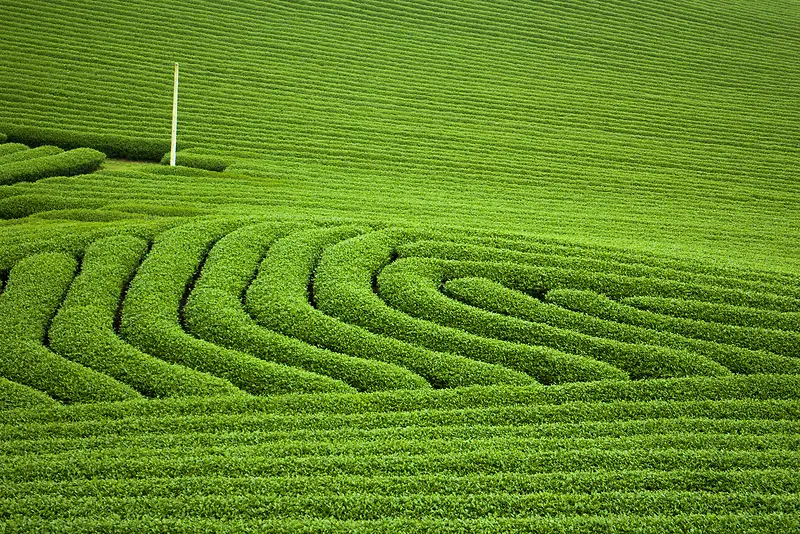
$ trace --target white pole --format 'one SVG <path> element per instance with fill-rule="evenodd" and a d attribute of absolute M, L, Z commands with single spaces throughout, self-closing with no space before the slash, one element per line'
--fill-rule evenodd
<path fill-rule="evenodd" d="M 176 166 L 177 127 L 178 95 L 178 93 L 179 64 L 175 63 L 174 76 L 174 88 L 173 103 L 172 126 L 170 161 L 170 166 Z"/>

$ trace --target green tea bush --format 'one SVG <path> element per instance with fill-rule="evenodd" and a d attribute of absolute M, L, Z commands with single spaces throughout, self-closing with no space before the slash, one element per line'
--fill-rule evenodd
<path fill-rule="evenodd" d="M 628 297 L 621 302 L 645 310 L 671 316 L 730 325 L 755 327 L 776 330 L 782 330 L 794 332 L 800 332 L 800 312 L 781 312 L 716 303 L 710 303 L 699 301 L 663 298 L 652 297 Z"/>
<path fill-rule="evenodd" d="M 216 155 L 192 152 L 192 149 L 176 152 L 176 165 L 193 168 L 205 169 L 211 171 L 220 172 L 224 171 L 229 164 L 225 158 Z M 170 154 L 168 151 L 162 158 L 160 162 L 163 166 L 170 163 Z"/>
<path fill-rule="evenodd" d="M 57 405 L 57 402 L 47 395 L 33 388 L 14 382 L 0 376 L 0 411 L 23 408 L 31 408 L 35 407 L 42 408 L 49 407 Z"/>
<path fill-rule="evenodd" d="M 800 533 L 800 357 L 792 356 L 800 298 L 798 50 L 800 13 L 796 2 L 600 2 L 517 1 L 483 2 L 161 2 L 15 0 L 2 3 L 0 129 L 30 134 L 30 146 L 76 143 L 120 157 L 149 158 L 153 165 L 118 162 L 97 173 L 0 185 L 0 224 L 1 332 L 10 294 L 22 316 L 41 301 L 34 291 L 22 301 L 14 269 L 44 252 L 80 259 L 72 283 L 66 275 L 33 344 L 47 352 L 62 340 L 64 353 L 136 382 L 139 395 L 56 404 L 46 380 L 72 375 L 58 367 L 37 382 L 0 381 L 0 404 L 35 386 L 52 400 L 0 410 L 0 532 L 394 532 Z M 180 384 L 151 381 L 152 364 L 176 370 L 180 359 L 223 383 L 236 376 L 247 393 L 177 396 Z M 182 63 L 179 139 L 203 144 L 180 155 L 226 172 L 156 164 L 168 149 L 171 56 Z M 655 315 L 654 327 L 568 309 L 549 299 L 572 290 Z M 565 356 L 601 371 L 565 374 L 563 383 L 544 385 L 516 367 L 548 364 Z M 16 333 L 0 338 L 0 354 L 27 339 Z M 43 267 L 35 279 L 41 289 L 62 271 Z M 45 360 L 11 357 L 17 373 Z"/>
<path fill-rule="evenodd" d="M 379 279 L 380 293 L 389 304 L 410 315 L 485 337 L 496 338 L 513 342 L 547 346 L 568 353 L 586 356 L 609 363 L 627 372 L 635 379 L 695 375 L 718 375 L 730 373 L 727 369 L 701 356 L 650 345 L 625 343 L 585 334 L 540 323 L 530 322 L 462 305 L 447 298 L 438 291 L 441 281 L 447 274 L 447 268 L 439 262 L 429 260 L 421 262 L 406 260 L 397 262 L 383 271 Z"/>
<path fill-rule="evenodd" d="M 27 145 L 20 143 L 6 143 L 4 144 L 0 144 L 0 157 L 4 157 L 10 155 L 29 150 L 29 148 Z"/>
<path fill-rule="evenodd" d="M 58 356 L 43 345 L 49 324 L 73 279 L 77 266 L 73 258 L 65 255 L 52 253 L 33 256 L 18 263 L 11 271 L 7 287 L 0 298 L 0 375 L 19 383 L 38 389 L 53 398 L 65 402 L 89 402 L 105 400 L 120 400 L 141 398 L 134 390 L 110 377 Z"/>
<path fill-rule="evenodd" d="M 577 515 L 549 517 L 459 519 L 447 518 L 384 518 L 377 520 L 298 519 L 232 519 L 160 517 L 148 517 L 128 519 L 113 519 L 86 517 L 51 520 L 36 518 L 19 519 L 12 522 L 15 528 L 32 531 L 54 528 L 66 530 L 137 532 L 167 529 L 171 532 L 186 532 L 232 530 L 244 532 L 297 532 L 308 531 L 347 534 L 351 533 L 388 534 L 399 532 L 435 532 L 445 534 L 454 534 L 466 532 L 525 533 L 557 534 L 566 531 L 637 533 L 680 532 L 698 528 L 707 533 L 722 534 L 733 531 L 790 532 L 800 527 L 800 521 L 785 513 L 762 514 L 744 513 L 664 515 L 639 516 L 628 514 L 607 514 L 596 516 Z"/>
<path fill-rule="evenodd" d="M 241 302 L 241 298 L 261 259 L 271 243 L 292 227 L 277 227 L 268 224 L 245 227 L 221 239 L 210 252 L 185 308 L 186 325 L 191 332 L 206 340 L 251 354 L 262 359 L 301 368 L 340 380 L 361 391 L 368 391 L 430 387 L 427 381 L 405 369 L 384 362 L 353 357 L 318 348 L 259 326 L 245 312 Z"/>
<path fill-rule="evenodd" d="M 5 143 L 7 140 L 7 135 L 4 133 L 0 132 L 0 144 Z"/>
<path fill-rule="evenodd" d="M 568 290 L 558 290 L 548 294 L 548 300 L 567 308 L 618 322 L 640 326 L 654 330 L 672 332 L 689 337 L 739 346 L 756 350 L 764 350 L 789 356 L 800 356 L 800 333 L 760 328 L 725 325 L 704 321 L 671 317 L 644 310 L 588 292 L 579 292 Z"/>
<path fill-rule="evenodd" d="M 89 148 L 78 148 L 63 153 L 0 165 L 0 185 L 7 185 L 24 181 L 33 181 L 52 176 L 70 176 L 89 173 L 97 169 L 106 158 L 105 154 Z"/>
<path fill-rule="evenodd" d="M 86 133 L 50 128 L 8 125 L 4 127 L 9 140 L 26 144 L 31 146 L 52 145 L 68 150 L 84 147 L 88 147 L 104 153 L 109 157 L 145 161 L 159 161 L 164 153 L 170 150 L 169 138 L 157 139 L 116 134 Z"/>
<path fill-rule="evenodd" d="M 256 277 L 246 293 L 246 309 L 262 326 L 331 351 L 366 359 L 375 359 L 404 367 L 425 378 L 433 387 L 450 387 L 479 384 L 508 383 L 535 383 L 534 379 L 512 370 L 454 355 L 436 352 L 391 338 L 374 334 L 325 314 L 313 307 L 309 300 L 309 286 L 315 278 L 315 266 L 325 247 L 353 235 L 351 228 L 327 230 L 323 229 L 297 233 L 279 241 L 271 248 L 261 264 Z"/>
<path fill-rule="evenodd" d="M 465 246 L 455 243 L 445 243 L 433 241 L 421 241 L 417 243 L 404 244 L 397 247 L 398 257 L 431 257 L 448 260 L 481 263 L 501 263 L 514 266 L 510 276 L 519 271 L 529 280 L 536 280 L 538 286 L 529 290 L 571 289 L 592 291 L 616 300 L 638 296 L 654 296 L 730 304 L 771 310 L 792 312 L 800 307 L 800 299 L 770 292 L 753 291 L 743 287 L 729 288 L 696 281 L 678 281 L 665 277 L 648 277 L 638 273 L 622 274 L 615 272 L 615 263 L 595 261 L 563 264 L 561 259 L 545 261 L 542 265 L 535 261 L 519 261 L 521 254 L 495 250 L 485 247 Z M 741 282 L 735 281 L 734 286 L 740 286 Z"/>
<path fill-rule="evenodd" d="M 215 375 L 250 393 L 259 395 L 303 391 L 347 391 L 352 389 L 341 381 L 306 371 L 262 360 L 239 351 L 225 348 L 189 335 L 181 328 L 180 317 L 183 298 L 210 246 L 227 233 L 245 222 L 237 220 L 210 221 L 176 227 L 162 234 L 155 240 L 152 250 L 140 267 L 127 293 L 122 312 L 121 333 L 125 339 L 142 351 L 171 362 Z"/>
<path fill-rule="evenodd" d="M 103 206 L 105 202 L 99 201 L 91 201 L 81 198 L 41 194 L 36 193 L 34 194 L 20 194 L 0 199 L 0 219 L 17 219 L 26 217 L 33 214 L 45 211 L 87 208 L 98 208 Z"/>
<path fill-rule="evenodd" d="M 146 241 L 129 236 L 116 236 L 97 241 L 87 247 L 83 260 L 81 272 L 72 284 L 63 305 L 54 319 L 49 332 L 51 348 L 67 358 L 115 378 L 149 397 L 234 394 L 242 392 L 225 380 L 144 354 L 117 337 L 114 326 L 122 292 L 132 277 L 147 249 Z"/>
<path fill-rule="evenodd" d="M 446 295 L 471 306 L 536 323 L 542 323 L 592 336 L 617 340 L 629 343 L 670 347 L 694 352 L 717 362 L 736 373 L 754 374 L 760 373 L 800 374 L 800 360 L 723 344 L 690 338 L 675 334 L 599 318 L 582 312 L 569 310 L 551 303 L 541 301 L 519 291 L 513 290 L 485 278 L 464 277 L 447 280 L 442 289 Z"/>
<path fill-rule="evenodd" d="M 355 238 L 328 249 L 320 262 L 315 283 L 320 309 L 343 320 L 362 326 L 376 333 L 397 338 L 406 342 L 433 350 L 452 353 L 488 363 L 497 364 L 527 373 L 546 385 L 561 382 L 609 378 L 624 379 L 629 378 L 625 372 L 604 363 L 551 349 L 489 340 L 432 322 L 415 319 L 384 304 L 373 291 L 371 279 L 391 260 L 393 242 L 399 238 L 391 233 L 375 233 L 359 238 Z"/>
<path fill-rule="evenodd" d="M 63 153 L 63 150 L 57 147 L 48 145 L 44 145 L 39 147 L 27 150 L 21 150 L 4 156 L 0 156 L 0 166 L 10 163 L 38 158 L 46 156 L 50 156 Z"/>

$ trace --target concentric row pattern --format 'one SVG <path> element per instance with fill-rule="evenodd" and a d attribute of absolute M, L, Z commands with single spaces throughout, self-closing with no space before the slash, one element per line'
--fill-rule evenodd
<path fill-rule="evenodd" d="M 681 377 L 800 373 L 800 286 L 791 276 L 720 268 L 639 254 L 478 232 L 368 226 L 224 217 L 197 219 L 154 234 L 151 242 L 124 232 L 90 241 L 78 258 L 54 251 L 30 256 L 12 265 L 1 297 L 4 377 L 67 403 L 149 397 L 367 391 L 505 384 L 536 386 L 605 380 L 623 381 Z"/>
<path fill-rule="evenodd" d="M 117 222 L 64 236 L 41 235 L 35 251 L 6 240 L 0 299 L 0 481 L 0 525 L 8 531 L 173 531 L 224 530 L 292 532 L 513 532 L 731 530 L 789 532 L 800 527 L 800 354 L 800 285 L 793 276 L 729 269 L 636 253 L 496 233 L 417 227 L 400 228 L 332 220 L 207 217 L 190 220 Z"/>

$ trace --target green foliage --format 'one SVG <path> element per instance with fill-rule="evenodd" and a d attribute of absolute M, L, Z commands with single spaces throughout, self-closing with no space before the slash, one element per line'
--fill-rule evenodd
<path fill-rule="evenodd" d="M 68 150 L 86 147 L 99 151 L 112 158 L 121 158 L 135 160 L 159 161 L 163 153 L 169 150 L 169 138 L 158 139 L 117 134 L 93 133 L 79 132 L 46 127 L 37 127 L 14 125 L 4 125 L 4 130 L 8 136 L 9 140 L 26 144 L 31 146 L 52 145 Z"/>
<path fill-rule="evenodd" d="M 122 292 L 133 276 L 147 249 L 147 242 L 128 236 L 116 236 L 97 241 L 86 249 L 80 274 L 72 284 L 63 305 L 54 319 L 49 331 L 51 348 L 65 357 L 117 379 L 149 397 L 234 394 L 241 392 L 227 381 L 152 357 L 137 350 L 117 337 L 114 326 Z"/>
<path fill-rule="evenodd" d="M 465 385 L 503 383 L 534 383 L 533 379 L 501 367 L 471 360 L 456 355 L 435 352 L 388 337 L 375 335 L 361 328 L 338 320 L 315 309 L 309 301 L 309 286 L 316 274 L 315 267 L 325 247 L 353 235 L 352 229 L 314 230 L 294 235 L 282 240 L 272 247 L 260 266 L 257 275 L 246 294 L 246 309 L 263 326 L 313 345 L 324 347 L 332 351 L 367 359 L 376 359 L 404 367 L 425 378 L 435 387 L 452 387 Z"/>
<path fill-rule="evenodd" d="M 3 143 L 5 143 L 7 141 L 7 137 L 5 133 L 0 132 L 0 144 Z"/>
<path fill-rule="evenodd" d="M 56 195 L 38 194 L 20 194 L 0 199 L 0 218 L 5 219 L 14 219 L 26 217 L 33 214 L 41 212 L 57 210 L 89 208 L 94 208 L 101 207 L 104 203 L 88 201 L 84 199 L 76 197 L 64 197 Z"/>
<path fill-rule="evenodd" d="M 73 278 L 77 265 L 73 258 L 62 254 L 41 254 L 22 261 L 12 269 L 7 286 L 0 299 L 0 375 L 19 383 L 33 387 L 62 402 L 88 402 L 104 400 L 122 400 L 140 397 L 135 391 L 111 378 L 54 354 L 43 344 L 48 326 Z"/>
<path fill-rule="evenodd" d="M 0 185 L 0 531 L 195 532 L 800 532 L 800 322 L 799 64 L 797 3 L 689 1 L 483 2 L 160 2 L 53 2 L 12 0 L 2 3 L 0 125 L 13 143 L 0 143 L 0 165 L 36 162 L 43 146 L 84 147 L 153 164 L 115 163 L 98 172 Z M 212 169 L 159 166 L 169 140 L 171 62 L 182 63 L 178 162 Z"/>
<path fill-rule="evenodd" d="M 346 391 L 351 389 L 340 381 L 295 368 L 264 361 L 242 352 L 225 348 L 196 338 L 184 332 L 180 322 L 180 315 L 185 289 L 191 282 L 210 246 L 227 232 L 241 225 L 244 221 L 212 221 L 182 226 L 164 233 L 156 239 L 151 252 L 141 266 L 126 295 L 121 325 L 121 333 L 125 339 L 142 351 L 171 362 L 224 378 L 238 387 L 253 394 L 273 394 L 294 391 Z"/>
<path fill-rule="evenodd" d="M 6 157 L 6 156 L 29 150 L 29 148 L 27 145 L 19 143 L 6 143 L 0 145 L 0 157 Z"/>
<path fill-rule="evenodd" d="M 800 333 L 760 328 L 726 325 L 689 319 L 671 317 L 640 309 L 588 292 L 565 290 L 557 290 L 546 295 L 548 300 L 575 311 L 586 313 L 617 322 L 635 325 L 659 331 L 673 332 L 695 338 L 729 344 L 757 350 L 764 350 L 791 356 L 800 356 Z"/>
<path fill-rule="evenodd" d="M 63 152 L 63 150 L 54 146 L 44 145 L 32 149 L 16 151 L 0 157 L 0 166 L 13 162 L 22 161 L 59 154 Z"/>
<path fill-rule="evenodd" d="M 346 321 L 361 325 L 376 333 L 394 337 L 415 345 L 420 345 L 429 349 L 456 354 L 476 360 L 505 366 L 528 374 L 545 384 L 606 378 L 627 379 L 627 374 L 606 364 L 553 350 L 521 345 L 513 345 L 487 339 L 438 324 L 413 319 L 407 316 L 408 309 L 395 311 L 384 304 L 373 292 L 371 280 L 378 275 L 379 269 L 390 261 L 393 248 L 401 239 L 389 232 L 382 234 L 377 232 L 367 236 L 351 239 L 329 249 L 323 257 L 318 269 L 315 286 L 320 310 Z M 408 293 L 418 291 L 419 287 L 413 287 Z"/>
<path fill-rule="evenodd" d="M 736 373 L 772 373 L 800 374 L 800 359 L 783 357 L 761 351 L 753 351 L 734 346 L 716 343 L 603 319 L 578 311 L 569 310 L 548 302 L 544 302 L 484 278 L 463 277 L 449 280 L 443 286 L 444 294 L 474 307 L 481 308 L 501 314 L 601 338 L 607 338 L 629 343 L 668 347 L 695 352 L 715 361 Z"/>
<path fill-rule="evenodd" d="M 382 295 L 388 303 L 409 314 L 483 337 L 500 339 L 513 342 L 547 346 L 566 353 L 584 356 L 606 362 L 628 373 L 635 379 L 691 375 L 695 374 L 718 375 L 729 373 L 725 368 L 699 356 L 641 344 L 631 344 L 614 341 L 544 324 L 529 322 L 461 305 L 442 296 L 438 290 L 441 280 L 456 276 L 460 277 L 472 270 L 467 265 L 466 269 L 429 260 L 418 263 L 408 260 L 394 264 L 383 272 L 379 280 Z"/>
<path fill-rule="evenodd" d="M 0 185 L 7 185 L 24 181 L 33 181 L 52 176 L 70 176 L 89 173 L 97 169 L 106 158 L 105 154 L 89 148 L 77 148 L 66 152 L 25 160 L 8 163 L 0 164 Z"/>
<path fill-rule="evenodd" d="M 42 408 L 48 408 L 57 404 L 54 400 L 42 392 L 27 386 L 14 382 L 0 376 L 0 411 L 6 410 L 37 407 Z"/>
<path fill-rule="evenodd" d="M 784 330 L 790 332 L 800 332 L 800 312 L 779 312 L 768 310 L 729 305 L 721 303 L 707 303 L 707 302 L 646 296 L 648 297 L 633 297 L 625 298 L 622 302 L 640 309 L 670 316 L 717 323 L 734 326 L 753 327 L 774 330 Z"/>
<path fill-rule="evenodd" d="M 240 300 L 261 259 L 272 242 L 292 228 L 270 225 L 255 225 L 233 232 L 218 242 L 210 253 L 185 308 L 186 325 L 191 332 L 208 341 L 251 354 L 262 359 L 301 368 L 340 380 L 361 391 L 425 388 L 430 387 L 423 378 L 397 366 L 377 361 L 351 357 L 318 348 L 259 326 L 245 313 Z"/>
<path fill-rule="evenodd" d="M 225 158 L 215 155 L 195 152 L 190 149 L 176 152 L 176 165 L 194 168 L 198 168 L 213 171 L 220 172 L 224 171 L 229 164 Z M 169 164 L 170 160 L 170 154 L 168 151 L 162 158 L 160 162 L 163 166 Z"/>

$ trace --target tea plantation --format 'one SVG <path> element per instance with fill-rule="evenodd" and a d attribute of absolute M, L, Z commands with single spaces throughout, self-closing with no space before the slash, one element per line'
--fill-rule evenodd
<path fill-rule="evenodd" d="M 542 0 L 190 2 L 3 0 L 0 22 L 0 532 L 800 532 L 800 2 L 769 0 Z M 178 167 L 168 167 L 173 62 L 181 63 Z"/>

